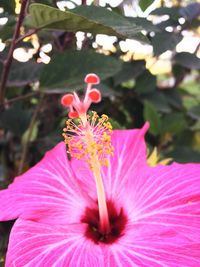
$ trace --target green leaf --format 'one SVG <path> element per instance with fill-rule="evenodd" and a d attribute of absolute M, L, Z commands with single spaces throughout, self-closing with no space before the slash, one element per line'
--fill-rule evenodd
<path fill-rule="evenodd" d="M 200 69 L 200 59 L 198 58 L 193 54 L 185 52 L 180 52 L 182 53 L 177 53 L 174 58 L 174 61 L 178 64 L 184 67 L 192 69 Z"/>
<path fill-rule="evenodd" d="M 5 42 L 7 40 L 12 38 L 14 31 L 14 27 L 16 22 L 12 21 L 11 23 L 8 23 L 1 28 L 0 29 L 0 36 L 2 41 Z"/>
<path fill-rule="evenodd" d="M 178 113 L 173 113 L 165 115 L 162 119 L 161 124 L 161 131 L 164 135 L 164 133 L 178 134 L 182 131 L 187 127 L 187 123 L 185 118 L 183 114 L 176 112 Z"/>
<path fill-rule="evenodd" d="M 93 34 L 102 34 L 113 35 L 123 39 L 127 38 L 134 39 L 145 42 L 148 42 L 148 39 L 143 35 L 141 33 L 142 28 L 134 24 L 129 22 L 126 18 L 114 12 L 107 10 L 106 8 L 93 6 L 80 6 L 72 10 L 62 11 L 56 8 L 40 4 L 32 4 L 29 8 L 29 12 L 30 14 L 26 21 L 26 24 L 34 28 L 45 28 L 50 29 L 67 31 L 74 32 L 81 31 L 85 32 L 89 32 Z"/>
<path fill-rule="evenodd" d="M 193 107 L 188 111 L 188 115 L 194 119 L 200 120 L 200 105 L 198 105 Z"/>
<path fill-rule="evenodd" d="M 101 82 L 101 83 L 95 86 L 98 90 L 99 89 L 103 97 L 115 96 L 120 95 L 119 92 L 118 92 L 106 84 Z"/>
<path fill-rule="evenodd" d="M 31 130 L 31 134 L 30 132 L 30 128 L 27 129 L 24 133 L 22 137 L 22 143 L 33 142 L 35 141 L 38 135 L 38 131 L 39 121 L 36 121 L 34 124 L 32 129 Z"/>
<path fill-rule="evenodd" d="M 190 128 L 192 131 L 200 131 L 200 120 L 198 121 L 196 121 L 194 125 Z"/>
<path fill-rule="evenodd" d="M 6 110 L 0 114 L 0 127 L 4 128 L 9 131 L 16 135 L 16 136 L 21 137 L 21 136 L 27 128 L 29 124 L 30 118 L 30 112 L 26 110 L 19 104 L 14 104 L 12 107 Z"/>
<path fill-rule="evenodd" d="M 164 30 L 168 27 L 176 28 L 178 25 L 180 28 L 180 25 L 178 21 L 178 20 L 168 18 L 170 19 L 163 21 L 162 21 L 156 25 L 161 33 L 161 31 L 166 31 Z"/>
<path fill-rule="evenodd" d="M 199 105 L 199 103 L 198 99 L 193 96 L 189 95 L 185 95 L 183 98 L 183 105 L 186 110 L 190 110 L 194 107 L 198 105 Z"/>
<path fill-rule="evenodd" d="M 43 64 L 39 64 L 33 61 L 29 61 L 24 63 L 13 60 L 13 61 L 9 75 L 7 85 L 9 87 L 20 87 L 39 80 L 40 73 L 43 66 Z M 0 74 L 2 70 L 2 65 L 0 65 Z"/>
<path fill-rule="evenodd" d="M 183 163 L 194 162 L 200 163 L 200 153 L 191 149 L 190 147 L 184 146 L 179 146 L 181 147 L 176 147 L 173 151 L 167 154 L 167 157 L 170 157 L 174 159 L 175 161 Z"/>
<path fill-rule="evenodd" d="M 200 25 L 200 19 L 193 19 L 188 25 L 187 23 L 187 27 L 191 30 L 196 30 L 196 27 L 197 29 Z"/>
<path fill-rule="evenodd" d="M 110 28 L 113 32 L 114 33 L 104 33 L 110 35 L 114 35 L 120 38 L 124 38 L 135 39 L 140 41 L 149 42 L 147 38 L 143 35 L 141 33 L 142 27 L 138 26 L 132 22 L 128 21 L 127 18 L 109 10 L 101 7 L 93 6 L 79 6 L 73 10 L 76 14 L 83 16 L 88 19 L 94 21 L 94 22 L 109 28 L 109 32 L 110 32 Z M 101 32 L 96 32 L 99 33 Z"/>
<path fill-rule="evenodd" d="M 92 51 L 70 51 L 64 53 L 55 55 L 52 59 L 50 63 L 45 66 L 41 74 L 40 82 L 42 87 L 53 88 L 57 88 L 61 87 L 65 88 L 64 90 L 72 89 L 77 88 L 82 88 L 84 85 L 83 81 L 86 74 L 91 73 L 96 73 L 103 80 L 114 75 L 121 70 L 122 61 L 116 59 L 111 57 L 96 53 Z"/>
<path fill-rule="evenodd" d="M 160 127 L 161 123 L 159 114 L 155 108 L 153 104 L 148 101 L 145 101 L 144 104 L 144 111 L 143 113 L 145 121 L 149 121 L 150 125 L 150 127 L 149 132 L 154 135 L 158 135 L 160 132 Z"/>
<path fill-rule="evenodd" d="M 180 12 L 180 8 L 178 7 L 162 7 L 158 8 L 154 10 L 149 14 L 153 15 L 157 15 L 159 16 L 168 15 L 172 18 L 176 19 L 180 17 L 181 16 L 179 10 Z"/>
<path fill-rule="evenodd" d="M 170 106 L 175 108 L 179 110 L 182 109 L 183 105 L 182 104 L 182 100 L 179 93 L 178 94 L 177 90 L 171 89 L 173 90 L 164 90 L 163 94 L 164 94 L 167 101 Z"/>
<path fill-rule="evenodd" d="M 147 95 L 146 94 L 144 98 L 150 102 L 155 106 L 157 110 L 162 112 L 169 113 L 171 110 L 171 108 L 166 97 L 164 93 L 159 91 L 154 91 L 156 92 L 152 92 Z"/>
<path fill-rule="evenodd" d="M 147 31 L 148 32 L 159 32 L 160 30 L 158 26 L 153 24 L 153 23 L 145 18 L 141 17 L 127 17 L 127 20 L 132 23 L 136 24 L 138 27 L 142 27 L 142 29 Z"/>
<path fill-rule="evenodd" d="M 200 101 L 200 86 L 198 81 L 198 77 L 197 75 L 197 79 L 192 79 L 187 81 L 187 80 L 181 84 L 181 88 L 180 89 L 185 92 L 191 96 L 192 96 L 198 101 Z"/>
<path fill-rule="evenodd" d="M 140 8 L 143 10 L 141 11 L 145 11 L 154 1 L 155 0 L 140 0 L 139 2 Z"/>
<path fill-rule="evenodd" d="M 138 94 L 142 94 L 149 93 L 155 91 L 156 87 L 156 76 L 152 75 L 148 70 L 145 70 L 142 75 L 139 76 L 136 81 L 136 92 L 137 90 Z"/>
<path fill-rule="evenodd" d="M 125 129 L 124 125 L 120 124 L 117 120 L 110 118 L 109 119 L 110 124 L 111 123 L 113 130 L 115 129 L 119 130 L 117 129 Z"/>
<path fill-rule="evenodd" d="M 53 6 L 54 4 L 54 0 L 34 0 L 34 3 L 41 3 L 41 4 Z"/>
<path fill-rule="evenodd" d="M 155 35 L 152 39 L 152 43 L 153 47 L 154 55 L 157 56 L 168 50 L 174 50 L 177 44 L 181 41 L 183 37 L 181 35 L 172 33 L 169 33 L 165 31 L 166 32 L 159 32 L 155 34 Z"/>
<path fill-rule="evenodd" d="M 37 140 L 36 144 L 35 144 L 38 151 L 40 152 L 41 156 L 43 156 L 45 152 L 53 148 L 58 142 L 63 141 L 60 132 L 60 127 L 59 129 L 55 129 L 54 131 L 49 133 L 44 137 Z"/>
<path fill-rule="evenodd" d="M 15 0 L 1 0 L 0 4 L 0 8 L 1 6 L 4 10 L 6 12 L 10 14 L 14 14 L 15 12 Z"/>
<path fill-rule="evenodd" d="M 145 61 L 141 60 L 137 60 L 139 61 L 129 62 L 125 62 L 123 63 L 121 71 L 117 73 L 114 77 L 114 84 L 117 85 L 118 85 L 129 80 L 131 80 L 137 78 L 145 69 Z"/>

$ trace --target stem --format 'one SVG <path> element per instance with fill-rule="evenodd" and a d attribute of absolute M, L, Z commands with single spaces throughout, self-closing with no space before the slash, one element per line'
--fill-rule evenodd
<path fill-rule="evenodd" d="M 23 40 L 23 39 L 32 35 L 38 32 L 41 28 L 36 28 L 38 29 L 34 29 L 29 31 L 23 35 L 19 37 L 16 41 L 16 44 Z"/>
<path fill-rule="evenodd" d="M 29 144 L 33 130 L 35 122 L 43 102 L 43 97 L 42 95 L 37 106 L 33 113 L 31 121 L 28 128 L 29 129 L 27 139 L 24 143 L 22 149 L 22 153 L 21 160 L 19 165 L 18 174 L 19 176 L 23 171 L 24 166 L 26 159 L 26 158 L 28 151 Z"/>
<path fill-rule="evenodd" d="M 0 95 L 0 104 L 3 104 L 5 95 L 7 81 L 9 73 L 13 58 L 13 53 L 16 45 L 16 41 L 18 38 L 20 34 L 20 29 L 25 16 L 26 10 L 28 4 L 28 0 L 22 0 L 20 13 L 19 16 L 15 29 L 11 44 L 6 61 L 4 62 L 2 74 L 1 78 Z"/>
<path fill-rule="evenodd" d="M 200 49 L 200 42 L 199 42 L 194 52 L 194 54 L 197 54 L 199 49 Z"/>
<path fill-rule="evenodd" d="M 25 95 L 15 97 L 8 100 L 6 100 L 4 104 L 6 105 L 9 104 L 22 100 L 29 98 L 38 94 L 40 94 L 40 92 L 31 92 L 33 93 L 29 93 Z"/>

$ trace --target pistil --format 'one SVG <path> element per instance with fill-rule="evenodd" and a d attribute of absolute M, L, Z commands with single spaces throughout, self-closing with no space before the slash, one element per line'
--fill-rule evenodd
<path fill-rule="evenodd" d="M 101 173 L 101 165 L 100 165 L 97 153 L 92 131 L 91 131 L 90 127 L 86 130 L 85 141 L 86 145 L 88 148 L 90 160 L 90 167 L 95 179 L 97 194 L 99 213 L 100 227 L 99 231 L 104 234 L 108 234 L 110 231 L 110 225 L 108 211 L 106 201 L 106 197 L 102 178 Z"/>
<path fill-rule="evenodd" d="M 111 230 L 105 192 L 101 172 L 101 165 L 107 165 L 108 163 L 107 156 L 113 154 L 113 150 L 110 136 L 112 132 L 112 125 L 108 122 L 108 118 L 106 115 L 98 116 L 96 112 L 92 112 L 92 115 L 86 114 L 92 102 L 97 103 L 101 100 L 101 95 L 98 89 L 92 89 L 92 85 L 99 83 L 99 78 L 94 74 L 90 74 L 86 76 L 85 81 L 88 85 L 84 99 L 81 101 L 77 93 L 64 95 L 61 101 L 63 105 L 69 108 L 69 116 L 71 119 L 67 120 L 63 135 L 68 148 L 68 152 L 72 157 L 76 157 L 78 159 L 84 159 L 88 164 L 93 174 L 95 180 L 96 186 L 99 215 L 99 227 L 98 231 L 103 235 L 109 234 Z M 78 123 L 73 122 L 73 118 L 77 118 Z"/>

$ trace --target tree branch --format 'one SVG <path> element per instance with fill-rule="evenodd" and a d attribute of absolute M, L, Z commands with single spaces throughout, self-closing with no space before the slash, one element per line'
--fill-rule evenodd
<path fill-rule="evenodd" d="M 5 95 L 7 81 L 9 73 L 13 58 L 13 54 L 16 44 L 17 39 L 19 38 L 21 25 L 22 25 L 26 12 L 26 11 L 28 4 L 28 0 L 22 0 L 20 13 L 19 16 L 15 29 L 11 44 L 8 54 L 7 58 L 4 63 L 3 68 L 1 79 L 0 94 L 0 104 L 3 104 Z"/>
<path fill-rule="evenodd" d="M 11 104 L 18 101 L 22 100 L 27 99 L 38 94 L 40 94 L 40 92 L 38 91 L 36 92 L 32 92 L 25 95 L 18 96 L 5 101 L 4 104 L 4 105 Z"/>
<path fill-rule="evenodd" d="M 39 27 L 38 29 L 34 29 L 29 31 L 23 35 L 19 37 L 16 41 L 16 44 L 23 40 L 23 39 L 32 35 L 36 33 L 41 29 Z"/>
<path fill-rule="evenodd" d="M 200 49 L 200 42 L 199 42 L 194 52 L 194 54 L 197 54 L 199 49 Z"/>

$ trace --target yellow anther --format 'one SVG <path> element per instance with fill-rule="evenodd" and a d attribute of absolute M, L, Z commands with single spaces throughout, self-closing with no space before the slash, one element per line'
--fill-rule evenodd
<path fill-rule="evenodd" d="M 105 142 L 110 142 L 111 140 L 110 134 L 109 136 L 105 131 L 103 134 L 103 136 L 102 141 Z"/>
<path fill-rule="evenodd" d="M 108 120 L 108 116 L 104 114 L 101 115 L 103 116 L 101 116 L 103 120 L 107 121 Z"/>
<path fill-rule="evenodd" d="M 83 125 L 81 120 L 77 118 L 74 122 L 71 118 L 66 121 L 66 126 L 63 130 L 64 141 L 68 148 L 68 153 L 70 153 L 71 157 L 75 157 L 77 159 L 83 159 L 90 165 L 88 166 L 93 166 L 93 158 L 97 157 L 100 164 L 103 165 L 108 166 L 107 155 L 113 155 L 113 148 L 111 144 L 111 140 L 112 126 L 108 120 L 108 115 L 103 114 L 100 118 L 96 112 L 92 112 L 91 115 L 87 114 L 86 116 L 87 120 L 87 126 Z"/>

